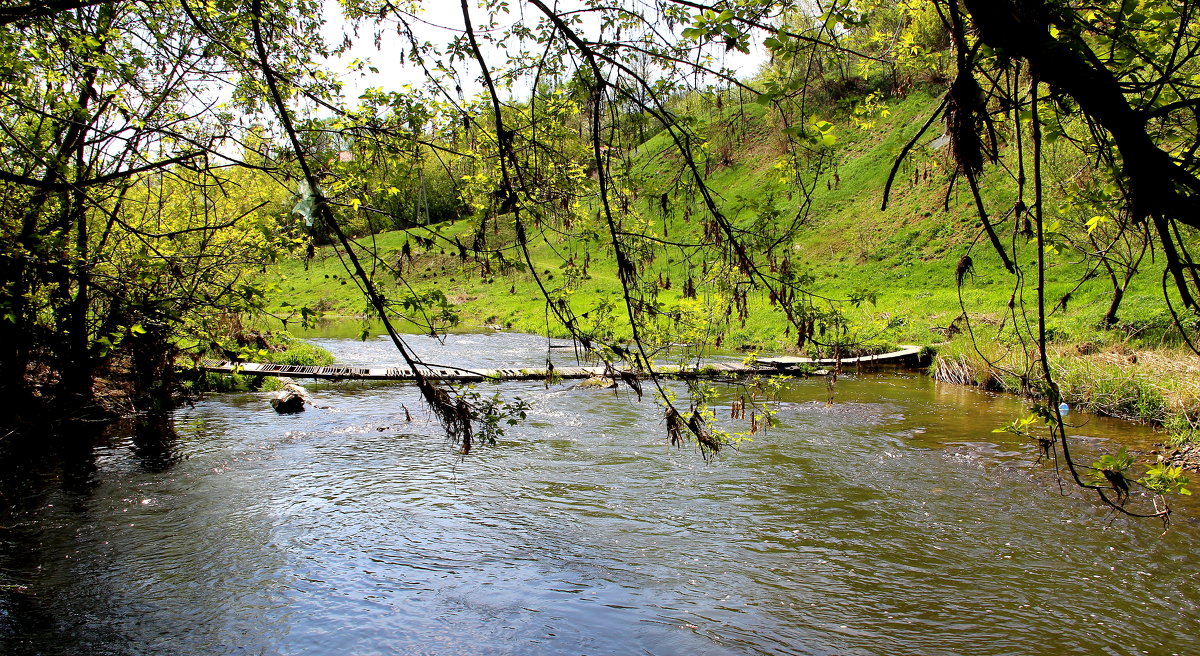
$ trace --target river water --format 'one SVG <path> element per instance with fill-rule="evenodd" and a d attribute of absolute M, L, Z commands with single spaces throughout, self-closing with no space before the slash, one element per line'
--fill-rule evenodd
<path fill-rule="evenodd" d="M 531 401 L 531 414 L 496 445 L 458 456 L 423 409 L 412 386 L 357 383 L 311 384 L 320 407 L 296 416 L 276 416 L 261 393 L 216 395 L 173 414 L 175 438 L 153 444 L 118 431 L 86 450 L 85 465 L 42 471 L 4 513 L 0 534 L 0 654 L 1173 654 L 1199 653 L 1200 594 L 1193 548 L 1200 533 L 1200 505 L 1180 503 L 1168 532 L 1158 521 L 1115 517 L 1089 497 L 1059 484 L 1029 444 L 992 430 L 1024 412 L 1019 402 L 910 375 L 843 376 L 830 406 L 824 380 L 798 380 L 783 394 L 776 427 L 707 463 L 693 448 L 669 448 L 657 405 L 630 394 L 527 383 L 484 385 L 480 391 Z M 425 357 L 446 364 L 538 366 L 547 358 L 547 341 L 523 334 L 452 335 L 443 346 L 417 337 Z M 1083 461 L 1121 436 L 1136 448 L 1149 449 L 1156 436 L 1136 426 L 1072 414 Z M 385 340 L 316 339 L 346 363 L 385 364 L 397 359 Z M 550 352 L 564 366 L 570 351 Z"/>

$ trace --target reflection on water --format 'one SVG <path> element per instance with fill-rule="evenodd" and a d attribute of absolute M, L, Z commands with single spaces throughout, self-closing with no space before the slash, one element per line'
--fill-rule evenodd
<path fill-rule="evenodd" d="M 167 414 L 149 414 L 135 417 L 129 420 L 133 455 L 141 464 L 142 468 L 149 472 L 165 472 L 182 458 L 178 448 L 178 435 L 175 431 L 171 416 Z"/>
<path fill-rule="evenodd" d="M 501 445 L 458 458 L 422 409 L 411 386 L 317 383 L 309 387 L 325 409 L 278 417 L 260 394 L 221 395 L 177 412 L 171 428 L 155 422 L 134 425 L 88 452 L 85 481 L 36 487 L 0 527 L 0 654 L 774 654 L 1194 653 L 1190 639 L 1200 627 L 1193 549 L 1200 507 L 1184 507 L 1165 536 L 1159 524 L 1116 518 L 1072 490 L 1064 498 L 1028 444 L 991 430 L 1023 411 L 1016 400 L 936 385 L 920 376 L 860 377 L 840 380 L 835 405 L 827 405 L 824 381 L 799 381 L 785 395 L 778 416 L 782 425 L 706 464 L 693 450 L 668 448 L 656 406 L 627 394 L 508 382 L 493 389 L 534 401 L 529 421 L 510 429 Z M 489 333 L 420 344 L 426 358 L 470 366 L 537 364 L 546 357 L 546 339 Z M 1154 435 L 1118 422 L 1093 419 L 1079 429 L 1085 459 L 1116 435 L 1134 431 L 1147 449 Z M 381 343 L 326 340 L 344 362 L 377 362 L 391 355 Z"/>

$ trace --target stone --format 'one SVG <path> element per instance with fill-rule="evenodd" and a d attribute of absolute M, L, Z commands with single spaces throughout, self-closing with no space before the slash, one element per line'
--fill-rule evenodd
<path fill-rule="evenodd" d="M 280 378 L 284 384 L 284 388 L 276 393 L 270 400 L 271 407 L 279 414 L 290 414 L 304 411 L 306 403 L 311 403 L 307 390 L 290 379 Z"/>
<path fill-rule="evenodd" d="M 613 379 L 600 376 L 594 376 L 582 381 L 576 385 L 577 388 L 592 389 L 616 389 L 618 386 L 617 382 Z"/>

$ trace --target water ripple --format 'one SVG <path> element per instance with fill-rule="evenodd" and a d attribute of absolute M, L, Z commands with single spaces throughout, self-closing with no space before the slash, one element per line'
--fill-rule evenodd
<path fill-rule="evenodd" d="M 1193 550 L 1200 525 L 1182 518 L 1165 536 L 1158 527 L 1113 517 L 1087 499 L 1062 496 L 1028 444 L 991 430 L 1022 409 L 1010 399 L 941 391 L 924 378 L 878 379 L 863 375 L 839 381 L 833 406 L 822 381 L 800 381 L 786 391 L 777 427 L 707 463 L 694 450 L 666 447 L 661 412 L 651 401 L 524 382 L 494 387 L 505 398 L 519 395 L 533 402 L 529 420 L 510 429 L 498 447 L 479 446 L 468 458 L 455 454 L 410 387 L 345 383 L 310 386 L 325 408 L 285 418 L 272 413 L 261 394 L 223 395 L 177 412 L 178 456 L 165 471 L 148 471 L 122 440 L 96 450 L 94 488 L 84 494 L 51 489 L 33 510 L 0 528 L 0 653 L 403 654 L 990 654 L 1126 652 L 1187 653 L 1200 621 Z M 449 340 L 438 357 L 462 356 L 479 367 L 506 357 L 529 367 L 545 357 L 545 340 L 523 336 L 479 335 Z M 347 362 L 378 362 L 384 343 L 329 342 Z M 1096 421 L 1087 425 L 1094 451 L 1117 426 Z"/>

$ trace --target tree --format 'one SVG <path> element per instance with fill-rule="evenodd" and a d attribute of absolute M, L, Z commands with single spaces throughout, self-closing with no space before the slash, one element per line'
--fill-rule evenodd
<path fill-rule="evenodd" d="M 234 311 L 251 306 L 261 291 L 238 274 L 244 265 L 259 264 L 273 252 L 274 237 L 247 240 L 248 217 L 265 222 L 259 212 L 270 200 L 250 206 L 246 175 L 224 173 L 231 166 L 260 170 L 265 159 L 241 160 L 238 143 L 253 133 L 203 95 L 205 89 L 230 83 L 229 74 L 177 3 L 150 7 L 134 3 L 105 2 L 14 7 L 4 15 L 0 44 L 0 65 L 7 70 L 0 84 L 0 146 L 4 153 L 0 215 L 0 391 L 23 414 L 36 417 L 46 411 L 42 403 L 63 402 L 79 413 L 92 404 L 92 378 L 119 353 L 138 353 L 131 366 L 152 368 L 134 376 L 148 382 L 173 366 L 172 354 L 179 327 L 204 324 L 194 313 L 204 307 Z M 138 349 L 117 349 L 122 339 L 139 343 Z M 269 235 L 274 229 L 261 222 L 258 227 Z"/>
<path fill-rule="evenodd" d="M 1024 0 L 997 2 L 951 0 L 935 4 L 954 42 L 957 71 L 946 96 L 945 117 L 959 171 L 971 187 L 985 233 L 1015 278 L 1014 300 L 1023 285 L 1019 235 L 1027 233 L 1032 244 L 1036 319 L 1031 331 L 1040 375 L 1029 384 L 1044 401 L 1037 412 L 1051 428 L 1049 446 L 1060 450 L 1076 484 L 1094 489 L 1105 502 L 1119 508 L 1130 482 L 1122 469 L 1103 469 L 1104 478 L 1086 480 L 1072 457 L 1065 427 L 1056 409 L 1061 398 L 1047 355 L 1045 273 L 1052 234 L 1045 207 L 1050 184 L 1043 174 L 1048 140 L 1066 138 L 1095 162 L 1093 172 L 1119 217 L 1105 247 L 1095 242 L 1094 222 L 1086 232 L 1114 284 L 1114 299 L 1104 321 L 1114 322 L 1123 290 L 1143 259 L 1147 237 L 1164 259 L 1163 296 L 1185 341 L 1191 339 L 1176 310 L 1195 315 L 1200 276 L 1188 248 L 1196 242 L 1198 192 L 1196 151 L 1200 146 L 1200 132 L 1197 128 L 1195 8 L 1188 2 L 1079 3 Z M 1013 237 L 1008 247 L 1000 238 L 979 193 L 977 178 L 986 161 L 1000 161 L 996 122 L 1008 118 L 1006 137 L 1014 143 L 1007 156 L 1015 162 L 1017 194 L 1006 214 Z M 1127 243 L 1123 264 L 1113 267 L 1112 246 Z M 1125 268 L 1124 281 L 1119 279 L 1116 268 Z M 1152 513 L 1166 517 L 1167 509 Z"/>
<path fill-rule="evenodd" d="M 1144 226 L 1164 259 L 1170 311 L 1196 312 L 1200 278 L 1191 256 L 1198 220 L 1195 9 L 1183 0 L 1078 3 L 1061 0 L 936 0 L 928 3 L 739 1 L 585 2 L 569 8 L 528 0 L 515 21 L 508 2 L 460 3 L 461 26 L 449 44 L 439 48 L 422 37 L 414 13 L 419 3 L 358 0 L 343 3 L 352 30 L 404 40 L 404 65 L 424 71 L 428 93 L 369 90 L 353 108 L 340 100 L 337 78 L 312 61 L 331 52 L 319 40 L 320 3 L 271 0 L 194 4 L 180 0 L 150 5 L 112 1 L 29 4 L 4 10 L 4 60 L 19 80 L 0 89 L 16 109 L 6 109 L 4 146 L 18 164 L 0 177 L 23 197 L 6 214 L 5 304 L 11 321 L 0 336 L 10 389 L 28 372 L 37 337 L 64 372 L 85 361 L 109 326 L 92 292 L 97 226 L 116 215 L 140 175 L 168 176 L 199 190 L 218 184 L 211 169 L 226 162 L 257 169 L 292 190 L 299 180 L 314 194 L 317 234 L 337 243 L 365 297 L 412 369 L 422 366 L 391 321 L 430 299 L 386 296 L 375 277 L 395 267 L 352 240 L 349 217 L 371 207 L 383 184 L 356 166 L 325 167 L 311 147 L 332 133 L 354 148 L 381 153 L 449 153 L 466 161 L 477 229 L 470 243 L 452 242 L 460 254 L 523 268 L 535 279 L 555 320 L 612 364 L 621 357 L 658 387 L 673 442 L 688 432 L 710 453 L 724 441 L 707 422 L 701 393 L 683 410 L 657 382 L 652 357 L 664 334 L 660 322 L 689 316 L 688 303 L 664 303 L 653 263 L 665 254 L 695 264 L 687 301 L 703 286 L 712 310 L 703 321 L 724 325 L 745 320 L 751 296 L 767 297 L 797 342 L 840 352 L 855 340 L 841 309 L 866 298 L 827 299 L 816 292 L 789 248 L 807 217 L 809 195 L 819 174 L 836 164 L 834 125 L 811 114 L 815 105 L 859 91 L 897 92 L 919 80 L 937 84 L 947 75 L 944 100 L 920 133 L 943 117 L 957 167 L 951 183 L 965 182 L 975 202 L 981 232 L 1015 280 L 1011 317 L 1035 317 L 1017 332 L 1032 337 L 1041 372 L 1025 371 L 1076 481 L 1106 494 L 1078 474 L 1056 408 L 1059 395 L 1046 356 L 1045 267 L 1049 240 L 1043 162 L 1048 140 L 1066 138 L 1094 160 L 1095 175 L 1113 186 L 1119 231 L 1109 241 L 1124 243 Z M 786 156 L 779 164 L 792 179 L 780 192 L 799 195 L 799 210 L 782 222 L 769 202 L 752 212 L 712 190 L 707 176 L 730 156 L 710 145 L 736 122 L 724 102 L 744 113 L 749 99 L 777 125 Z M 534 264 L 530 246 L 552 234 L 571 234 L 611 256 L 622 291 L 621 315 L 632 337 L 632 349 L 615 343 L 593 316 L 610 313 L 573 304 L 569 287 L 551 285 Z M 640 198 L 631 154 L 647 133 L 660 133 L 675 174 L 650 199 Z M 467 450 L 481 408 L 421 377 L 421 393 Z M 1008 158 L 1018 193 L 998 214 L 979 186 L 986 165 Z M 719 63 L 723 52 L 745 52 L 760 37 L 774 63 L 757 81 L 747 81 Z M 267 123 L 266 140 L 281 151 L 232 163 L 227 143 L 247 139 L 229 125 Z M 1142 259 L 1131 254 L 1122 263 L 1094 244 L 1117 290 Z M 220 87 L 233 111 L 206 104 L 186 91 L 200 83 Z M 685 109 L 697 89 L 719 108 L 705 120 Z M 1029 314 L 1015 306 L 1026 284 L 1037 298 Z M 463 143 L 428 135 L 429 124 L 452 130 Z M 470 77 L 483 91 L 475 101 L 461 91 Z M 581 270 L 572 253 L 564 253 L 564 269 Z M 30 60 L 26 43 L 47 56 Z"/>

